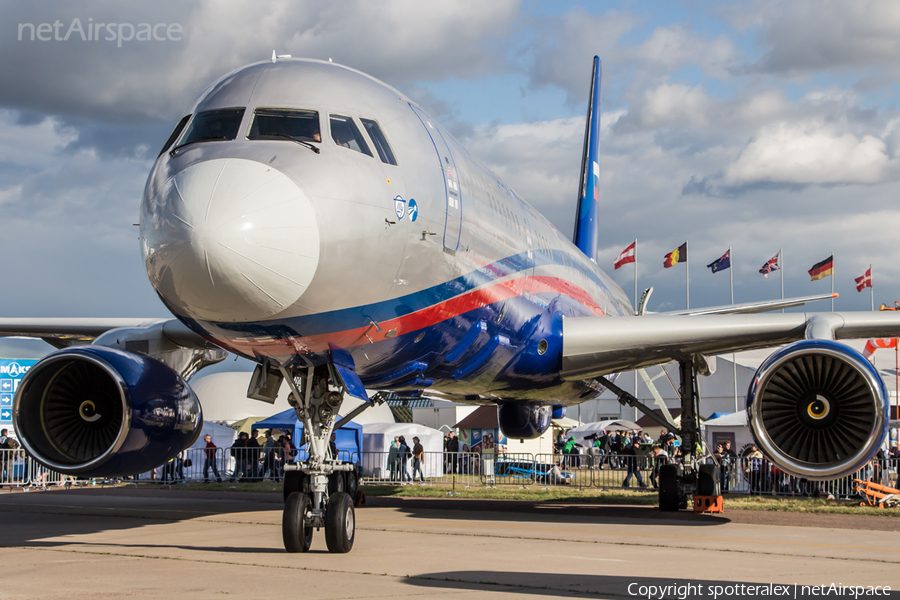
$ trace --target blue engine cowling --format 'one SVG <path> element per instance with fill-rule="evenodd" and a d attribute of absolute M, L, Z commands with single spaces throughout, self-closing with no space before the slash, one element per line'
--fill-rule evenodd
<path fill-rule="evenodd" d="M 543 434 L 551 425 L 552 408 L 548 406 L 533 405 L 510 402 L 499 403 L 498 414 L 499 426 L 504 436 L 517 439 L 534 439 Z"/>
<path fill-rule="evenodd" d="M 203 425 L 200 403 L 188 384 L 168 366 L 147 356 L 101 346 L 83 346 L 61 350 L 47 356 L 32 367 L 21 382 L 15 396 L 13 411 L 14 425 L 25 450 L 42 464 L 61 473 L 89 477 L 108 477 L 139 473 L 163 464 L 195 441 Z"/>
<path fill-rule="evenodd" d="M 854 473 L 875 455 L 887 432 L 888 397 L 883 381 L 871 363 L 850 347 L 833 341 L 805 340 L 785 347 L 771 355 L 758 369 L 749 389 L 747 401 L 747 412 L 752 434 L 760 450 L 782 470 L 795 476 L 817 480 L 828 480 Z"/>

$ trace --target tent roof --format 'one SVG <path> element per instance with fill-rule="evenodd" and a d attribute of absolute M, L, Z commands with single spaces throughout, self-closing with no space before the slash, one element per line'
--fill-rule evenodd
<path fill-rule="evenodd" d="M 721 417 L 709 420 L 704 423 L 705 426 L 744 426 L 748 424 L 746 411 L 740 411 L 736 413 L 731 413 Z"/>
<path fill-rule="evenodd" d="M 381 433 L 391 435 L 402 435 L 410 439 L 414 435 L 438 434 L 444 437 L 441 431 L 423 425 L 408 423 L 368 423 L 363 425 L 362 429 L 364 434 Z"/>
<path fill-rule="evenodd" d="M 295 410 L 291 408 L 259 421 L 255 423 L 255 428 L 262 429 L 276 428 L 280 429 L 293 428 L 298 424 L 302 425 L 297 418 Z M 362 429 L 362 426 L 351 421 L 343 425 L 340 429 Z"/>
<path fill-rule="evenodd" d="M 495 429 L 499 428 L 498 408 L 496 405 L 481 406 L 455 425 L 454 428 L 467 429 Z"/>
<path fill-rule="evenodd" d="M 573 428 L 582 424 L 575 419 L 568 417 L 564 417 L 559 419 L 552 419 L 552 423 L 554 427 L 565 429 Z"/>

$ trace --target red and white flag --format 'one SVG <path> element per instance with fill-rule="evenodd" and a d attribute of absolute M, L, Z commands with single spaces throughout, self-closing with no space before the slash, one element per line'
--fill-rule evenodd
<path fill-rule="evenodd" d="M 864 275 L 855 279 L 857 291 L 860 292 L 867 287 L 872 288 L 872 281 L 871 266 L 864 274 Z"/>
<path fill-rule="evenodd" d="M 634 263 L 635 259 L 636 241 L 635 241 L 620 253 L 620 254 L 614 263 L 614 270 L 616 270 L 625 264 Z"/>
<path fill-rule="evenodd" d="M 896 348 L 898 344 L 898 338 L 894 338 L 892 339 L 872 339 L 868 340 L 864 349 L 863 354 L 868 360 L 873 361 L 873 356 L 876 350 L 880 348 Z"/>

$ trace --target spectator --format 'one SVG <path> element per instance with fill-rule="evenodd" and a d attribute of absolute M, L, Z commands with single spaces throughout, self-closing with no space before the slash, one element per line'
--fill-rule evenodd
<path fill-rule="evenodd" d="M 458 455 L 459 451 L 459 440 L 452 431 L 448 433 L 448 438 L 446 448 L 448 455 L 448 460 L 450 467 L 450 471 L 457 474 L 458 470 L 459 459 Z"/>
<path fill-rule="evenodd" d="M 721 481 L 721 491 L 723 494 L 728 492 L 730 488 L 730 482 L 731 476 L 737 463 L 737 456 L 731 448 L 731 441 L 726 440 L 723 445 L 723 460 L 726 461 L 722 464 Z"/>
<path fill-rule="evenodd" d="M 278 477 L 275 470 L 275 448 L 276 442 L 272 434 L 271 430 L 267 430 L 265 434 L 265 442 L 263 448 L 263 454 L 262 463 L 259 468 L 258 477 L 262 481 L 267 474 L 276 481 L 278 481 Z"/>
<path fill-rule="evenodd" d="M 204 482 L 209 483 L 209 471 L 211 467 L 217 482 L 221 483 L 221 478 L 216 465 L 216 453 L 217 446 L 212 442 L 210 434 L 206 434 L 203 439 L 206 443 L 204 452 L 205 456 L 203 474 L 204 472 Z"/>
<path fill-rule="evenodd" d="M 417 471 L 420 478 L 420 484 L 425 485 L 425 478 L 423 469 L 424 461 L 424 448 L 418 437 L 413 437 L 414 446 L 412 451 L 413 455 L 413 469 L 412 478 L 415 482 Z"/>
<path fill-rule="evenodd" d="M 336 433 L 332 433 L 330 437 L 329 444 L 330 453 L 332 458 L 336 460 L 338 459 L 338 449 L 336 443 Z"/>
<path fill-rule="evenodd" d="M 668 455 L 659 444 L 654 444 L 651 451 L 648 455 L 650 462 L 651 469 L 650 474 L 650 479 L 651 487 L 658 488 L 657 478 L 659 473 L 660 467 L 668 462 Z"/>
<path fill-rule="evenodd" d="M 894 462 L 896 468 L 897 480 L 895 483 L 895 487 L 900 486 L 900 442 L 895 442 L 893 447 L 891 448 L 890 455 L 891 460 Z"/>
<path fill-rule="evenodd" d="M 398 440 L 399 444 L 400 471 L 401 485 L 405 485 L 410 479 L 408 468 L 408 461 L 412 454 L 412 453 L 406 442 L 405 437 L 401 435 Z"/>
<path fill-rule="evenodd" d="M 248 432 L 241 432 L 231 448 L 231 455 L 235 460 L 235 467 L 232 476 L 231 481 L 239 481 L 248 477 L 248 450 L 250 445 Z"/>
<path fill-rule="evenodd" d="M 763 455 L 758 449 L 756 445 L 752 445 L 750 449 L 744 457 L 744 471 L 747 475 L 750 483 L 750 495 L 757 495 L 761 493 L 763 486 Z"/>
<path fill-rule="evenodd" d="M 258 439 L 258 430 L 253 429 L 248 442 L 247 460 L 248 464 L 247 467 L 249 471 L 248 476 L 250 480 L 256 480 L 258 477 L 258 473 L 260 465 L 260 445 Z"/>
<path fill-rule="evenodd" d="M 642 489 L 646 487 L 639 469 L 638 462 L 638 451 L 628 438 L 626 438 L 622 452 L 627 470 L 625 478 L 622 487 L 628 488 L 632 475 L 635 475 L 637 482 Z"/>
<path fill-rule="evenodd" d="M 388 466 L 390 481 L 399 481 L 400 477 L 399 473 L 400 469 L 400 458 L 399 454 L 400 450 L 399 445 L 399 437 L 395 436 L 391 443 L 388 454 Z"/>

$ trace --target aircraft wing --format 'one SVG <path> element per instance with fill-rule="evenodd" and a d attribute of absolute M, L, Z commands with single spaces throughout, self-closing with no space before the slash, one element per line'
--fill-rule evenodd
<path fill-rule="evenodd" d="M 768 300 L 748 303 L 691 309 L 680 311 L 669 311 L 658 314 L 675 315 L 697 315 L 720 314 L 744 314 L 765 312 L 800 306 L 810 302 L 835 298 L 839 296 L 836 292 L 820 295 L 783 299 Z"/>
<path fill-rule="evenodd" d="M 121 328 L 142 329 L 159 326 L 167 338 L 179 345 L 189 348 L 201 348 L 210 347 L 210 343 L 203 338 L 191 331 L 176 319 L 152 318 L 7 318 L 0 320 L 0 337 L 8 337 L 15 336 L 40 338 L 55 347 L 60 348 L 75 344 L 89 343 L 108 331 Z"/>
<path fill-rule="evenodd" d="M 579 380 L 682 360 L 698 354 L 709 355 L 775 346 L 804 339 L 853 339 L 875 337 L 900 337 L 900 312 L 832 312 L 826 313 L 724 314 L 678 315 L 659 314 L 623 317 L 572 317 L 563 319 L 563 379 Z"/>

